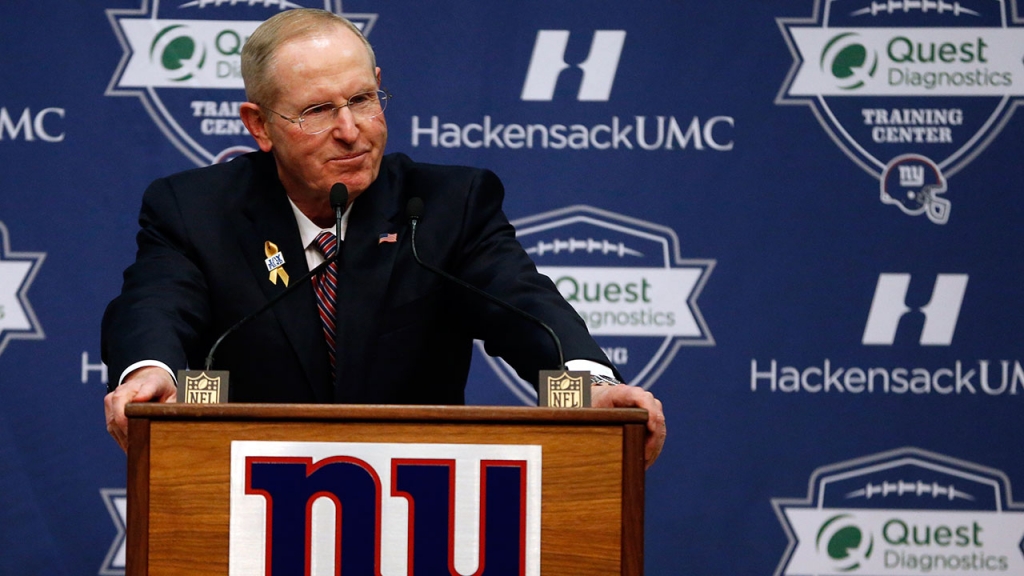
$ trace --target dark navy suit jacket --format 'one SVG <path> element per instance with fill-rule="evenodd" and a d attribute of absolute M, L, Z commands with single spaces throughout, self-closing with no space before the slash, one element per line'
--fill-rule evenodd
<path fill-rule="evenodd" d="M 417 231 L 417 250 L 426 261 L 546 321 L 560 337 L 568 357 L 608 362 L 578 316 L 534 265 L 517 240 L 501 208 L 504 190 L 496 175 L 486 170 L 415 163 L 402 154 L 385 155 L 378 178 L 352 205 L 339 271 L 337 325 L 339 356 L 336 382 L 331 381 L 326 346 L 311 285 L 298 290 L 226 339 L 217 352 L 214 369 L 230 369 L 232 402 L 306 402 L 462 404 L 474 338 L 484 340 L 488 353 L 502 357 L 526 380 L 535 383 L 539 369 L 557 368 L 557 355 L 548 335 L 539 328 L 458 288 L 414 263 L 405 209 L 408 199 L 419 196 L 426 206 Z M 160 360 L 173 369 L 202 367 L 212 341 L 231 325 L 285 289 L 282 281 L 271 283 L 265 261 L 265 241 L 274 243 L 286 259 L 284 268 L 292 281 L 309 271 L 297 227 L 270 153 L 253 152 L 225 164 L 192 170 L 155 181 L 144 194 L 136 261 L 125 272 L 122 293 L 105 310 L 101 347 L 115 386 L 123 369 L 140 360 Z M 397 233 L 397 243 L 380 243 L 380 234 Z"/>

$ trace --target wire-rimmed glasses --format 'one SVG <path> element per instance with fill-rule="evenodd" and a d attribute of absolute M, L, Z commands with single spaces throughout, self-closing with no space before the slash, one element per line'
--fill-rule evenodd
<path fill-rule="evenodd" d="M 386 90 L 375 90 L 353 95 L 343 104 L 335 106 L 332 102 L 314 105 L 304 110 L 296 117 L 288 117 L 265 106 L 261 107 L 294 124 L 298 124 L 305 133 L 312 135 L 321 133 L 331 128 L 336 121 L 341 109 L 347 107 L 356 121 L 371 119 L 379 115 L 384 111 L 391 96 Z"/>

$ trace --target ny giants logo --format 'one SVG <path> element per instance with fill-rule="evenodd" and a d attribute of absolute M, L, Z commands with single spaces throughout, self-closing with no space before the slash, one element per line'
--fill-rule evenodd
<path fill-rule="evenodd" d="M 235 442 L 232 459 L 231 574 L 359 574 L 388 575 L 473 574 L 479 576 L 538 574 L 539 570 L 539 498 L 540 448 L 528 446 L 496 446 L 318 443 Z"/>

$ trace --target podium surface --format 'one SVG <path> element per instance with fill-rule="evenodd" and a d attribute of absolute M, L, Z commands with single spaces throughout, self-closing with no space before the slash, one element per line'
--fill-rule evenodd
<path fill-rule="evenodd" d="M 647 413 L 639 409 L 557 409 L 520 407 L 296 405 L 222 404 L 216 405 L 130 404 L 126 411 L 129 418 L 127 575 L 228 574 L 232 506 L 230 501 L 232 442 L 416 444 L 539 446 L 542 453 L 539 560 L 539 573 L 547 575 L 641 574 L 643 570 L 644 442 Z"/>

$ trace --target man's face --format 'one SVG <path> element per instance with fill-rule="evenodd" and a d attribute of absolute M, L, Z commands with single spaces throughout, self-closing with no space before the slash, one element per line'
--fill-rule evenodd
<path fill-rule="evenodd" d="M 327 131 L 313 135 L 305 133 L 298 124 L 293 124 L 264 109 L 261 134 L 253 133 L 263 151 L 273 151 L 282 183 L 290 196 L 307 199 L 326 198 L 332 185 L 343 181 L 353 200 L 377 178 L 387 137 L 387 127 L 383 114 L 369 119 L 355 119 L 347 107 L 339 110 L 337 119 Z M 261 103 L 286 116 L 296 118 L 309 107 L 323 103 L 344 104 L 352 95 L 379 89 L 380 71 L 372 68 L 369 56 L 362 42 L 350 31 L 339 27 L 322 32 L 315 36 L 288 41 L 279 47 L 268 71 L 271 82 L 276 86 L 278 95 L 273 103 Z"/>

